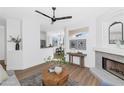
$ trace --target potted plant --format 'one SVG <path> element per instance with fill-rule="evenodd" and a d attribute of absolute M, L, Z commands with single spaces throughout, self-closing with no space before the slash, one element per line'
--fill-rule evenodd
<path fill-rule="evenodd" d="M 9 37 L 11 38 L 9 42 L 14 42 L 15 44 L 15 50 L 20 50 L 20 46 L 21 38 L 20 39 L 18 35 L 17 38 L 15 38 L 11 36 Z"/>

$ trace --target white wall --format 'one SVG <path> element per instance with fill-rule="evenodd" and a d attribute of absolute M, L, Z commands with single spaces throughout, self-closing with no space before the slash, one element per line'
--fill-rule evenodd
<path fill-rule="evenodd" d="M 0 26 L 0 60 L 5 60 L 5 30 L 4 26 Z"/>
<path fill-rule="evenodd" d="M 96 46 L 96 20 L 94 19 L 92 20 L 88 20 L 84 23 L 82 23 L 84 22 L 80 23 L 79 27 L 76 27 L 76 28 L 89 27 L 89 29 L 87 37 L 87 50 L 82 52 L 87 54 L 87 56 L 85 58 L 85 66 L 88 67 L 95 67 L 95 54 L 94 49 Z M 66 27 L 65 32 L 66 35 L 65 36 L 66 40 L 65 41 L 66 46 L 65 44 L 66 48 L 65 46 L 67 52 L 71 51 L 69 48 L 69 40 L 68 35 L 67 35 L 69 30 L 71 29 L 69 28 Z M 72 29 L 74 28 L 70 28 Z"/>
<path fill-rule="evenodd" d="M 40 40 L 46 40 L 46 36 L 47 38 L 46 33 L 47 32 L 41 31 L 40 31 Z M 42 28 L 41 27 L 41 29 L 42 29 Z"/>
<path fill-rule="evenodd" d="M 86 35 L 84 35 L 80 37 L 73 37 L 73 35 L 69 36 L 69 34 L 68 37 L 69 37 L 68 40 L 75 40 L 82 39 L 86 39 L 86 49 L 88 46 L 87 40 L 88 38 L 88 34 Z M 83 27 L 79 29 L 77 29 L 71 30 L 67 32 L 71 33 L 73 32 L 70 32 L 75 30 L 75 32 L 80 33 L 78 32 L 81 31 L 79 32 L 83 31 L 82 32 L 84 31 L 88 33 L 89 33 L 89 28 L 87 27 Z M 83 50 L 73 49 L 69 49 L 70 52 L 79 52 L 79 51 L 85 54 L 87 54 L 87 50 L 89 49 Z M 74 64 L 78 64 L 79 66 L 80 62 L 80 58 L 75 56 L 74 58 L 73 56 L 73 62 Z M 73 34 L 75 35 L 77 33 Z M 85 60 L 86 62 L 86 57 Z M 88 29 L 85 29 L 86 28 Z M 82 29 L 83 30 L 81 30 L 81 29 Z M 70 42 L 69 41 L 69 43 L 70 43 Z M 70 48 L 70 45 L 69 46 Z"/>
<path fill-rule="evenodd" d="M 30 67 L 37 64 L 40 64 L 40 57 L 39 59 L 40 51 L 39 53 L 40 49 L 40 25 L 39 21 L 34 20 L 36 19 L 27 18 L 23 18 L 22 30 L 23 32 L 22 31 L 23 36 L 22 34 L 23 38 L 23 54 L 24 68 Z"/>
<path fill-rule="evenodd" d="M 23 57 L 21 49 L 20 51 L 8 51 L 7 54 L 7 70 L 22 70 L 23 68 L 23 59 L 22 61 Z"/>
<path fill-rule="evenodd" d="M 40 23 L 41 25 L 40 21 L 34 18 L 28 18 L 30 17 L 26 18 L 28 17 L 24 18 L 23 19 L 22 29 L 23 33 L 22 31 L 23 41 L 23 60 L 24 68 L 26 68 L 34 66 L 39 64 L 44 63 L 44 58 L 47 58 L 49 56 L 53 56 L 53 49 L 51 48 L 40 49 L 40 31 L 43 29 L 40 29 Z"/>
<path fill-rule="evenodd" d="M 108 12 L 102 15 L 97 18 L 97 35 L 96 36 L 97 40 L 96 44 L 97 42 L 97 47 L 102 48 L 107 48 L 112 49 L 112 48 L 116 49 L 119 48 L 115 45 L 117 44 L 109 44 L 109 37 L 108 39 L 109 35 L 108 37 L 109 29 L 108 31 L 109 25 L 111 25 L 113 22 L 118 21 L 119 22 L 120 21 L 124 23 L 124 9 L 120 9 L 118 10 L 114 10 L 110 12 Z"/>
<path fill-rule="evenodd" d="M 13 38 L 17 38 L 19 35 L 21 38 L 21 21 L 16 19 L 7 19 L 7 46 L 7 51 L 15 51 L 15 43 L 13 42 L 8 42 L 9 41 L 11 40 L 10 36 L 15 37 Z"/>
<path fill-rule="evenodd" d="M 90 22 L 89 23 L 89 33 L 87 41 L 87 56 L 85 64 L 87 67 L 95 67 L 95 56 L 94 47 L 96 47 L 96 19 L 94 19 Z"/>
<path fill-rule="evenodd" d="M 53 50 L 54 52 L 53 48 L 40 49 L 40 31 L 43 29 L 40 29 L 40 23 L 41 25 L 40 21 L 34 18 L 30 17 L 24 17 L 22 20 L 18 19 L 14 19 L 12 18 L 6 19 L 6 27 L 7 31 L 6 36 L 6 43 L 7 47 L 6 51 L 7 59 L 6 57 L 7 61 L 6 59 L 7 65 L 7 69 L 10 70 L 21 70 L 37 65 L 45 62 L 44 58 L 48 58 L 49 56 L 53 57 Z M 10 35 L 14 37 L 17 37 L 19 34 L 22 38 L 22 46 L 21 50 L 17 51 L 15 49 L 15 43 L 11 42 L 7 42 L 10 41 Z"/>
<path fill-rule="evenodd" d="M 6 51 L 7 53 L 6 52 L 7 58 L 6 56 L 7 65 L 7 69 L 10 70 L 18 70 L 23 69 L 23 60 L 22 62 L 23 56 L 22 55 L 23 51 L 22 50 L 16 51 L 15 48 L 15 43 L 11 42 L 7 42 L 11 40 L 10 35 L 15 38 L 18 36 L 22 37 L 21 36 L 21 20 L 15 19 L 7 19 L 6 22 L 7 22 L 6 26 L 7 30 L 6 37 L 7 38 L 6 43 L 7 47 Z"/>

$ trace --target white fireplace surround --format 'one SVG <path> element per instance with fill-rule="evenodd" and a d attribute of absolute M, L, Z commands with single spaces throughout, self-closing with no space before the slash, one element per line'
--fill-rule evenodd
<path fill-rule="evenodd" d="M 109 39 L 108 28 L 110 25 L 111 24 L 116 21 L 119 21 L 124 23 L 124 9 L 117 9 L 117 10 L 105 13 L 97 18 L 96 36 L 96 48 L 94 49 L 95 55 L 95 68 L 91 68 L 91 71 L 103 81 L 111 85 L 124 85 L 124 81 L 119 78 L 108 72 L 103 69 L 102 68 L 102 57 L 103 57 L 114 60 L 119 62 L 124 63 L 124 49 L 122 49 L 115 44 L 109 44 Z"/>
<path fill-rule="evenodd" d="M 115 55 L 122 56 L 124 57 L 124 49 L 118 48 L 95 48 L 94 50 L 96 51 L 108 53 Z"/>
<path fill-rule="evenodd" d="M 102 68 L 102 57 L 103 57 L 114 60 L 119 62 L 124 63 L 124 49 L 122 52 L 122 49 L 114 49 L 100 48 L 96 48 L 95 51 L 95 60 L 96 58 L 95 63 L 95 68 L 92 68 L 90 69 L 92 73 L 96 75 L 99 79 L 109 84 L 110 85 L 116 85 L 117 86 L 124 85 L 124 80 L 121 79 L 106 71 Z"/>

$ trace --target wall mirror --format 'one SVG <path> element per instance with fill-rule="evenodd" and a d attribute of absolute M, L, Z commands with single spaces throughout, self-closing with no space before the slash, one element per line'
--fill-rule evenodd
<path fill-rule="evenodd" d="M 109 44 L 117 44 L 115 43 L 119 40 L 123 40 L 123 23 L 121 22 L 116 22 L 112 23 L 109 27 Z"/>
<path fill-rule="evenodd" d="M 112 23 L 109 27 L 109 44 L 117 44 L 115 43 L 119 40 L 123 40 L 123 23 L 121 22 L 116 22 Z"/>

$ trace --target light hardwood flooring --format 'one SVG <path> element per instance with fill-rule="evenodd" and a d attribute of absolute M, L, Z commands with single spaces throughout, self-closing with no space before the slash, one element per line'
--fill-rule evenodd
<path fill-rule="evenodd" d="M 69 78 L 78 82 L 79 82 L 79 85 L 88 86 L 98 86 L 100 84 L 100 80 L 93 75 L 89 70 L 88 68 L 80 68 L 79 66 L 75 65 L 67 64 L 63 64 L 64 68 L 65 66 L 69 73 Z M 21 80 L 30 76 L 36 73 L 43 72 L 41 71 L 49 65 L 54 63 L 46 63 L 44 64 L 38 65 L 34 67 L 32 67 L 28 69 L 22 70 L 23 71 L 19 70 L 21 71 L 15 71 L 16 75 L 19 80 Z"/>

